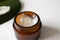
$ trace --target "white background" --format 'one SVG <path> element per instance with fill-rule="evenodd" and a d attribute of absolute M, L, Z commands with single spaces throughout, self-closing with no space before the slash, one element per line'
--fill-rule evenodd
<path fill-rule="evenodd" d="M 39 40 L 60 40 L 60 0 L 21 0 L 23 6 L 21 11 L 32 11 L 37 13 L 40 17 L 43 25 L 42 27 L 41 34 L 41 38 L 40 36 Z M 15 36 L 13 28 L 13 24 L 14 18 L 9 21 L 1 25 L 0 26 L 0 40 L 17 40 Z"/>

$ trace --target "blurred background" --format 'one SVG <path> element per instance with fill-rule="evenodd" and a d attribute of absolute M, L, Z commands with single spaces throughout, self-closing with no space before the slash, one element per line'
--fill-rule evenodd
<path fill-rule="evenodd" d="M 23 11 L 31 11 L 35 12 L 39 15 L 42 22 L 41 35 L 39 39 L 37 40 L 60 40 L 60 0 L 20 0 L 22 4 L 22 8 L 20 12 Z M 15 36 L 14 29 L 13 31 L 13 26 L 14 18 L 12 18 L 12 19 L 5 23 L 0 25 L 0 40 L 17 40 Z"/>

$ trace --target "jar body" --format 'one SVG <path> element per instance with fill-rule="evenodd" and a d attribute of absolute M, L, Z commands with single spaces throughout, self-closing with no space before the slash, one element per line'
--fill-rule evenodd
<path fill-rule="evenodd" d="M 15 32 L 16 38 L 19 40 L 37 40 L 40 36 L 41 31 L 39 30 L 35 33 L 34 34 L 24 35 L 20 34 L 18 31 L 14 30 Z"/>
<path fill-rule="evenodd" d="M 40 37 L 40 34 L 41 34 L 41 29 L 39 25 L 39 29 L 35 32 L 30 34 L 25 34 L 24 33 L 23 34 L 19 32 L 19 29 L 18 28 L 16 28 L 16 26 L 13 26 L 15 32 L 16 37 L 18 40 L 37 40 Z M 22 32 L 23 32 L 23 31 Z"/>

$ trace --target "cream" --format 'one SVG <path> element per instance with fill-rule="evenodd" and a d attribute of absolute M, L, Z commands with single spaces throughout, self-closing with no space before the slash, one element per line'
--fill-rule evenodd
<path fill-rule="evenodd" d="M 21 24 L 22 22 L 21 26 L 28 27 L 35 25 L 37 23 L 38 19 L 36 15 L 31 16 L 33 17 L 26 16 L 28 15 L 23 15 L 22 19 L 21 17 L 20 20 Z"/>

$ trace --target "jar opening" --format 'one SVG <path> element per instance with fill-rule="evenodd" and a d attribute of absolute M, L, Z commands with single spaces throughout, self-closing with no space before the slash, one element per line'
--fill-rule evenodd
<path fill-rule="evenodd" d="M 16 17 L 16 23 L 21 26 L 26 27 L 30 27 L 34 25 L 38 22 L 38 18 L 36 14 L 29 12 L 24 12 L 26 13 L 22 13 Z"/>

